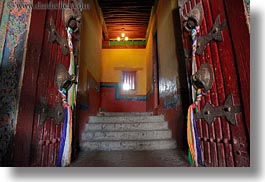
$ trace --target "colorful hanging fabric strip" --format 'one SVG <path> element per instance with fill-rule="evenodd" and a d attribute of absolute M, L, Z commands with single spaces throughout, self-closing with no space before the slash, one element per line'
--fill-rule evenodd
<path fill-rule="evenodd" d="M 192 75 L 194 75 L 197 71 L 196 57 L 197 43 L 197 35 L 199 32 L 199 27 L 194 28 L 196 29 L 192 29 L 191 35 L 192 37 Z M 193 102 L 195 102 L 196 96 L 196 92 L 193 86 L 192 88 L 192 96 Z"/>
<path fill-rule="evenodd" d="M 67 91 L 64 90 L 60 92 L 65 101 L 67 107 L 65 108 L 64 123 L 61 140 L 60 148 L 58 157 L 57 166 L 61 167 L 69 166 L 71 161 L 72 147 L 72 122 L 73 124 L 72 118 L 73 120 L 72 112 L 75 108 L 76 104 L 76 95 L 77 85 L 73 84 L 69 90 Z M 76 75 L 75 61 L 74 58 L 73 50 L 72 37 L 73 30 L 70 28 L 67 29 L 68 40 L 68 44 L 70 52 L 70 64 L 69 69 L 68 71 L 70 75 Z"/>
<path fill-rule="evenodd" d="M 189 150 L 188 156 L 190 164 L 193 165 L 197 166 L 202 163 L 201 151 L 199 138 L 197 129 L 196 120 L 196 115 L 195 117 L 194 112 L 195 108 L 199 113 L 199 102 L 201 99 L 202 93 L 201 95 L 201 90 L 200 88 L 197 92 L 197 98 L 194 104 L 190 105 L 189 110 L 188 108 L 187 125 L 187 138 L 188 142 Z"/>
<path fill-rule="evenodd" d="M 66 90 L 59 90 L 60 93 L 63 101 L 64 115 L 64 121 L 62 131 L 60 143 L 60 147 L 57 162 L 57 166 L 59 167 L 64 166 L 65 161 L 63 162 L 64 155 L 64 151 L 67 137 L 68 128 L 71 118 L 71 110 L 70 106 L 67 101 Z"/>
<path fill-rule="evenodd" d="M 197 128 L 196 122 L 196 118 L 194 114 L 194 109 L 196 109 L 197 113 L 200 109 L 200 102 L 202 95 L 202 93 L 201 89 L 196 90 L 192 85 L 192 94 L 193 104 L 191 104 L 188 110 L 187 123 L 187 137 L 189 149 L 188 152 L 188 158 L 191 165 L 193 165 L 197 166 L 202 163 L 201 150 L 200 145 Z M 196 57 L 197 39 L 197 34 L 199 31 L 199 27 L 195 27 L 197 28 L 192 30 L 192 75 L 196 73 L 197 71 Z"/>

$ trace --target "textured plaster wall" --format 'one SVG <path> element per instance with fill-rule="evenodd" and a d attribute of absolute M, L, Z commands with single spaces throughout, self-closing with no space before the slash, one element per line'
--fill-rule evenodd
<path fill-rule="evenodd" d="M 11 143 L 12 145 L 13 138 L 15 131 L 17 116 L 17 112 L 19 97 L 20 89 L 20 81 L 23 75 L 23 62 L 24 52 L 26 45 L 27 41 L 28 28 L 30 24 L 30 16 L 31 10 L 23 8 L 19 9 L 16 8 L 10 9 L 7 6 L 7 1 L 5 0 L 2 7 L 3 11 L 0 24 L 0 164 L 10 160 L 12 156 Z M 24 0 L 24 3 L 31 3 L 31 0 Z"/>

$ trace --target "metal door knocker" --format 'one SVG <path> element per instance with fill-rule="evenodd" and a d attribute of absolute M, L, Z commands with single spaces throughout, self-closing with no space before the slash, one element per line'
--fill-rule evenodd
<path fill-rule="evenodd" d="M 192 76 L 191 81 L 195 89 L 202 89 L 204 93 L 205 92 L 206 92 L 212 88 L 213 78 L 213 71 L 211 67 L 208 63 L 203 63 L 205 64 L 202 64 L 197 72 L 193 75 Z"/>
<path fill-rule="evenodd" d="M 55 71 L 55 80 L 57 88 L 61 90 L 63 89 L 67 91 L 68 90 L 70 89 L 73 83 L 77 83 L 76 80 L 76 76 L 74 75 L 70 75 L 63 64 L 58 64 Z"/>

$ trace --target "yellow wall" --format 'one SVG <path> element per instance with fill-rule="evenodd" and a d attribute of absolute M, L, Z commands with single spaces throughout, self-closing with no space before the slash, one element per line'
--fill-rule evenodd
<path fill-rule="evenodd" d="M 136 93 L 134 94 L 141 95 L 146 95 L 146 62 L 146 50 L 144 49 L 102 49 L 102 67 L 101 82 L 120 82 L 122 70 L 137 70 L 137 78 Z"/>
<path fill-rule="evenodd" d="M 85 8 L 83 11 L 82 22 L 80 42 L 79 67 L 79 81 L 78 90 L 80 95 L 84 95 L 87 90 L 87 71 L 89 71 L 93 77 L 94 77 L 97 82 L 100 82 L 101 70 L 101 59 L 102 37 L 102 30 L 98 15 L 97 14 L 95 5 L 93 0 L 85 0 L 85 3 L 89 3 L 90 5 L 90 9 L 86 10 Z"/>

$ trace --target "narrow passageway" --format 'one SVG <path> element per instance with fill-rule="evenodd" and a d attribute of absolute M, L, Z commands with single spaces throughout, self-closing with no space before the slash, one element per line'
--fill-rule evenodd
<path fill-rule="evenodd" d="M 115 0 L 111 2 L 104 0 L 99 0 L 97 4 L 91 3 L 92 11 L 84 11 L 80 43 L 80 67 L 78 100 L 80 105 L 85 106 L 78 109 L 79 137 L 78 144 L 81 152 L 71 166 L 81 167 L 106 166 L 116 167 L 120 166 L 149 167 L 190 166 L 185 157 L 187 154 L 179 149 L 186 145 L 185 136 L 185 125 L 181 97 L 179 90 L 179 77 L 184 76 L 179 74 L 178 60 L 175 48 L 175 36 L 173 14 L 173 10 L 177 8 L 177 2 L 173 0 L 165 2 L 150 0 L 146 1 L 136 0 L 127 1 Z M 98 13 L 101 19 L 97 18 Z M 93 24 L 100 26 L 91 26 Z"/>
<path fill-rule="evenodd" d="M 177 150 L 156 150 L 154 151 L 105 151 L 83 152 L 80 153 L 78 158 L 72 163 L 70 167 L 188 167 L 190 166 L 187 160 L 187 156 L 183 151 Z"/>

